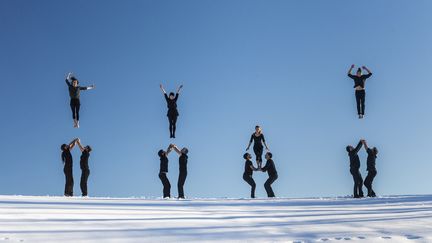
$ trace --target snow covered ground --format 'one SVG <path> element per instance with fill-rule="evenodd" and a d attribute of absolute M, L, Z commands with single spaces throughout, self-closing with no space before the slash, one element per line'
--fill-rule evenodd
<path fill-rule="evenodd" d="M 419 195 L 415 196 L 393 196 L 369 199 L 329 198 L 256 200 L 242 199 L 220 199 L 168 200 L 125 198 L 73 198 L 51 197 L 8 196 L 0 196 L 0 242 L 187 242 L 191 241 L 200 242 L 216 241 L 231 242 L 409 242 L 432 242 L 432 196 Z"/>

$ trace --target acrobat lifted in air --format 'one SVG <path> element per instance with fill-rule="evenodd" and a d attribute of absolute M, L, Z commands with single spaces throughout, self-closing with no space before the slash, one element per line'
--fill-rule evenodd
<path fill-rule="evenodd" d="M 71 73 L 68 73 L 68 74 L 65 81 L 68 86 L 69 90 L 70 100 L 70 105 L 74 122 L 74 126 L 75 128 L 79 128 L 79 113 L 81 104 L 80 101 L 80 91 L 83 90 L 88 90 L 93 89 L 96 87 L 94 85 L 88 86 L 79 86 L 79 82 L 77 78 Z"/>
<path fill-rule="evenodd" d="M 179 115 L 179 113 L 177 109 L 177 102 L 179 95 L 180 92 L 184 85 L 180 85 L 176 93 L 172 92 L 168 95 L 167 94 L 162 84 L 160 84 L 160 88 L 162 91 L 166 100 L 168 109 L 167 115 L 169 122 L 170 139 L 171 138 L 175 138 L 176 126 L 177 119 Z"/>
<path fill-rule="evenodd" d="M 356 96 L 357 110 L 359 118 L 360 119 L 364 118 L 365 104 L 365 95 L 366 97 L 365 88 L 365 83 L 367 78 L 371 77 L 372 73 L 367 67 L 363 66 L 362 67 L 357 69 L 356 75 L 351 74 L 352 70 L 355 66 L 356 65 L 352 64 L 348 72 L 348 76 L 352 79 L 354 80 L 355 98 Z M 368 74 L 364 75 L 362 75 L 362 69 L 368 72 Z"/>

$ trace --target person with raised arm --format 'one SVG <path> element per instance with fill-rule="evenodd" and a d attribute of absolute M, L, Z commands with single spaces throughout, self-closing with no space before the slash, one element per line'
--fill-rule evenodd
<path fill-rule="evenodd" d="M 275 164 L 272 158 L 273 157 L 272 153 L 268 152 L 267 152 L 265 156 L 266 160 L 267 160 L 266 164 L 262 169 L 261 167 L 261 171 L 266 172 L 267 172 L 269 177 L 266 181 L 264 185 L 265 191 L 266 189 L 267 195 L 270 198 L 276 197 L 271 186 L 274 182 L 274 181 L 278 179 L 278 174 L 276 169 Z"/>
<path fill-rule="evenodd" d="M 356 96 L 357 110 L 359 118 L 360 119 L 364 118 L 365 111 L 365 98 L 366 94 L 365 89 L 365 85 L 366 79 L 370 78 L 372 75 L 372 73 L 367 67 L 363 66 L 362 67 L 357 69 L 356 75 L 352 75 L 351 73 L 355 66 L 356 65 L 352 64 L 348 72 L 348 77 L 349 77 L 354 80 L 355 98 Z M 364 75 L 362 75 L 362 69 L 366 71 L 368 73 Z"/>
<path fill-rule="evenodd" d="M 188 158 L 188 154 L 189 150 L 185 147 L 180 150 L 176 145 L 172 144 L 171 146 L 174 151 L 179 154 L 179 174 L 177 186 L 178 190 L 178 199 L 185 199 L 184 190 L 184 186 L 187 176 L 188 172 L 187 168 Z"/>
<path fill-rule="evenodd" d="M 95 88 L 95 86 L 94 85 L 88 86 L 79 86 L 79 82 L 76 78 L 76 77 L 71 74 L 73 73 L 69 73 L 66 78 L 66 83 L 68 86 L 69 90 L 70 102 L 70 106 L 72 111 L 72 115 L 74 122 L 74 126 L 75 128 L 79 128 L 79 121 L 80 117 L 79 115 L 81 103 L 80 102 L 80 91 L 85 90 L 90 90 Z"/>
<path fill-rule="evenodd" d="M 350 162 L 350 172 L 353 178 L 354 182 L 354 190 L 353 197 L 356 198 L 360 198 L 364 197 L 363 191 L 362 188 L 363 184 L 363 180 L 360 171 L 359 172 L 360 166 L 360 160 L 358 154 L 358 153 L 362 146 L 362 142 L 360 141 L 355 148 L 353 146 L 349 145 L 345 148 L 348 153 L 349 158 Z"/>
<path fill-rule="evenodd" d="M 65 175 L 65 183 L 64 196 L 68 197 L 72 197 L 73 195 L 73 187 L 74 183 L 73 176 L 73 159 L 70 151 L 72 150 L 76 143 L 77 139 L 72 140 L 69 144 L 62 144 L 61 147 L 61 152 L 62 150 L 61 157 L 64 166 L 63 171 Z"/>
<path fill-rule="evenodd" d="M 247 182 L 251 187 L 251 198 L 255 198 L 255 194 L 256 184 L 252 176 L 253 175 L 253 171 L 257 171 L 258 169 L 254 167 L 252 161 L 251 162 L 252 157 L 251 154 L 247 153 L 246 152 L 243 156 L 244 160 L 245 158 L 245 163 L 243 176 L 243 180 Z"/>
<path fill-rule="evenodd" d="M 366 151 L 368 155 L 367 160 L 367 169 L 368 173 L 365 179 L 364 184 L 368 191 L 367 197 L 376 197 L 376 193 L 374 191 L 372 187 L 373 181 L 376 175 L 377 175 L 376 164 L 376 160 L 378 152 L 378 150 L 376 147 L 370 148 L 368 146 L 366 140 L 362 140 L 362 142 Z"/>
<path fill-rule="evenodd" d="M 269 151 L 268 147 L 266 143 L 265 138 L 262 132 L 262 128 L 261 127 L 257 125 L 255 128 L 255 132 L 252 134 L 248 145 L 246 151 L 248 151 L 253 141 L 254 143 L 253 149 L 256 157 L 256 161 L 258 169 L 259 169 L 262 167 L 262 163 L 263 145 L 263 143 L 267 151 Z"/>
<path fill-rule="evenodd" d="M 81 175 L 80 186 L 83 198 L 84 197 L 88 196 L 87 184 L 88 178 L 90 174 L 89 166 L 88 162 L 92 148 L 88 145 L 84 147 L 81 143 L 80 139 L 78 137 L 77 144 L 80 149 L 82 153 L 81 157 L 80 158 L 80 167 L 82 172 Z"/>
<path fill-rule="evenodd" d="M 160 158 L 160 164 L 159 177 L 162 183 L 163 187 L 163 198 L 169 198 L 171 197 L 170 192 L 171 187 L 168 177 L 167 179 L 168 167 L 168 155 L 171 151 L 172 150 L 172 146 L 170 145 L 166 151 L 162 150 L 162 149 L 158 151 L 158 155 Z"/>
<path fill-rule="evenodd" d="M 169 122 L 170 139 L 171 138 L 175 138 L 176 126 L 177 119 L 179 115 L 179 113 L 177 109 L 177 102 L 180 92 L 184 85 L 180 85 L 175 95 L 172 91 L 168 96 L 162 84 L 160 84 L 160 88 L 162 91 L 166 100 L 168 109 L 167 115 Z"/>

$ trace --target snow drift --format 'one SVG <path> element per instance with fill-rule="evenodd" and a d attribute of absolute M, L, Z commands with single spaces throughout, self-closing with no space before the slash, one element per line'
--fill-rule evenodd
<path fill-rule="evenodd" d="M 419 195 L 415 196 L 394 196 L 361 199 L 337 198 L 285 199 L 215 199 L 171 200 L 127 198 L 74 198 L 52 197 L 9 196 L 0 196 L 0 242 L 180 242 L 208 242 L 212 241 L 235 242 L 397 242 L 432 242 L 432 196 Z"/>

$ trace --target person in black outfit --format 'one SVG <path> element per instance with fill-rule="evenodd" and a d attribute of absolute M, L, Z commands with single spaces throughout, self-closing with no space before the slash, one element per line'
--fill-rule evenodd
<path fill-rule="evenodd" d="M 368 191 L 368 197 L 376 197 L 376 194 L 372 188 L 372 184 L 374 179 L 377 174 L 376 166 L 376 158 L 378 153 L 378 149 L 374 146 L 372 149 L 368 147 L 367 143 L 365 140 L 361 140 L 368 154 L 367 161 L 367 168 L 368 174 L 366 178 L 365 179 L 364 184 L 366 187 Z"/>
<path fill-rule="evenodd" d="M 71 108 L 74 121 L 74 126 L 75 128 L 79 128 L 79 121 L 80 101 L 80 91 L 83 90 L 88 90 L 93 89 L 96 87 L 93 85 L 86 87 L 78 86 L 79 83 L 77 79 L 73 76 L 72 77 L 72 72 L 67 75 L 66 81 L 65 79 L 67 86 L 68 84 L 70 99 L 70 106 Z"/>
<path fill-rule="evenodd" d="M 67 145 L 68 144 L 62 144 L 61 147 L 62 152 L 61 156 L 62 162 L 63 160 L 64 169 L 63 169 L 65 176 L 65 184 L 64 195 L 67 197 L 72 197 L 73 195 L 73 183 L 74 185 L 73 176 L 73 159 L 70 151 L 72 150 L 76 143 L 77 139 L 74 139 L 74 140 Z"/>
<path fill-rule="evenodd" d="M 179 95 L 180 92 L 184 85 L 180 85 L 175 95 L 172 91 L 168 96 L 162 84 L 161 83 L 160 87 L 164 95 L 165 99 L 167 103 L 168 110 L 167 115 L 169 122 L 170 139 L 171 138 L 175 138 L 176 126 L 177 119 L 179 115 L 177 108 L 177 102 Z"/>
<path fill-rule="evenodd" d="M 169 181 L 167 177 L 168 169 L 168 155 L 171 151 L 171 146 L 169 146 L 167 150 L 168 151 L 160 150 L 159 149 L 158 154 L 160 158 L 160 166 L 159 177 L 163 185 L 163 198 L 170 198 L 170 192 L 171 186 Z"/>
<path fill-rule="evenodd" d="M 350 161 L 350 173 L 352 174 L 354 182 L 354 190 L 353 197 L 356 198 L 360 198 L 364 196 L 362 188 L 363 184 L 363 180 L 360 171 L 359 172 L 360 166 L 360 160 L 358 154 L 358 153 L 362 146 L 362 142 L 360 141 L 356 147 L 356 148 L 350 145 L 345 148 L 348 153 Z"/>
<path fill-rule="evenodd" d="M 84 197 L 88 196 L 87 183 L 90 172 L 88 162 L 92 148 L 88 145 L 84 147 L 82 145 L 80 139 L 77 140 L 77 145 L 78 145 L 82 153 L 81 157 L 80 158 L 80 167 L 82 172 L 81 175 L 80 187 L 82 192 L 82 196 Z"/>
<path fill-rule="evenodd" d="M 271 197 L 275 197 L 275 195 L 273 191 L 271 186 L 274 181 L 278 179 L 278 174 L 273 160 L 272 159 L 272 153 L 268 152 L 267 152 L 265 156 L 265 157 L 267 161 L 265 166 L 261 169 L 263 172 L 267 172 L 269 177 L 265 183 L 264 186 L 266 191 L 269 198 Z"/>
<path fill-rule="evenodd" d="M 351 73 L 353 68 L 355 67 L 353 63 L 350 68 L 348 72 L 348 76 L 352 79 L 354 80 L 355 95 L 356 99 L 357 106 L 357 110 L 359 117 L 360 120 L 364 117 L 365 105 L 365 85 L 366 79 L 368 79 L 372 74 L 370 70 L 366 67 L 364 65 L 361 70 L 361 68 L 358 68 L 356 75 L 352 75 Z M 362 75 L 362 70 L 363 69 L 369 73 L 365 75 Z"/>
<path fill-rule="evenodd" d="M 242 157 L 246 160 L 245 163 L 243 177 L 243 178 L 251 187 L 251 198 L 255 198 L 255 194 L 256 184 L 252 176 L 253 175 L 253 171 L 255 171 L 258 169 L 253 166 L 252 161 L 251 162 L 252 157 L 249 153 L 245 153 Z"/>
<path fill-rule="evenodd" d="M 263 143 L 267 151 L 269 151 L 268 147 L 266 143 L 264 135 L 263 135 L 261 127 L 257 125 L 255 128 L 255 132 L 252 134 L 247 148 L 246 151 L 248 151 L 253 141 L 254 143 L 253 149 L 256 156 L 256 161 L 258 169 L 259 169 L 262 167 L 262 163 L 263 145 Z"/>
<path fill-rule="evenodd" d="M 177 186 L 178 190 L 178 198 L 181 199 L 185 199 L 184 193 L 184 189 L 183 188 L 186 180 L 187 174 L 188 150 L 185 146 L 181 151 L 176 145 L 172 144 L 171 146 L 179 155 L 179 174 Z"/>

